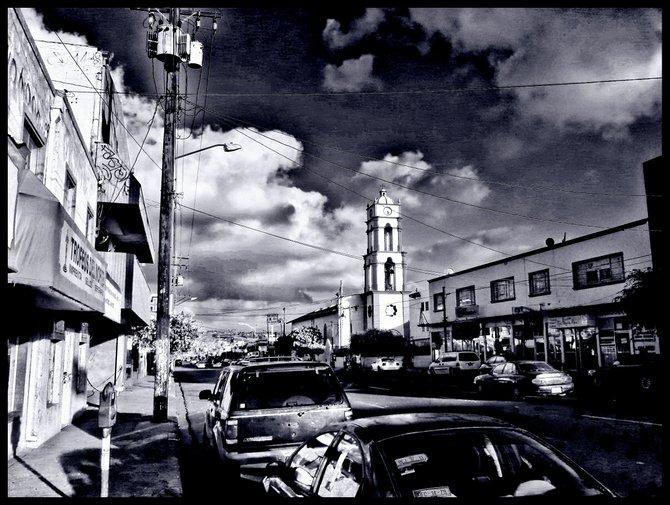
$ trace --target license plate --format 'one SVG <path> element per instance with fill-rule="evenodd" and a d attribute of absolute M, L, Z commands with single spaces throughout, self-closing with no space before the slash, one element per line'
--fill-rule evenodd
<path fill-rule="evenodd" d="M 554 394 L 561 394 L 563 390 L 562 389 L 561 387 L 554 387 L 551 389 L 551 393 Z"/>

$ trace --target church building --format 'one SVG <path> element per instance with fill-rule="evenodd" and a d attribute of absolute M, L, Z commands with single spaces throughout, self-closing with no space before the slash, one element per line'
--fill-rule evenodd
<path fill-rule="evenodd" d="M 292 329 L 308 326 L 319 328 L 326 341 L 330 341 L 332 348 L 349 347 L 352 334 L 361 334 L 371 329 L 389 330 L 409 339 L 409 322 L 408 293 L 405 289 L 406 252 L 402 250 L 402 236 L 400 203 L 392 200 L 387 194 L 386 189 L 382 188 L 377 198 L 366 206 L 366 218 L 367 249 L 364 257 L 364 290 L 361 294 L 343 295 L 341 286 L 332 306 L 323 307 L 303 315 L 289 322 Z"/>

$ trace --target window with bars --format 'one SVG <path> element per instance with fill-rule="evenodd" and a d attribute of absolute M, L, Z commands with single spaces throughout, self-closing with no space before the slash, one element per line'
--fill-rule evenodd
<path fill-rule="evenodd" d="M 456 290 L 457 307 L 468 306 L 476 304 L 475 295 L 475 285 L 471 286 L 465 287 Z"/>
<path fill-rule="evenodd" d="M 515 300 L 514 277 L 504 278 L 490 282 L 491 290 L 491 303 L 511 300 Z"/>
<path fill-rule="evenodd" d="M 543 270 L 529 273 L 529 296 L 535 296 L 549 294 L 550 292 L 550 281 L 549 272 L 548 268 Z"/>
<path fill-rule="evenodd" d="M 40 137 L 30 120 L 27 117 L 24 121 L 23 138 L 25 149 L 21 149 L 25 162 L 24 168 L 31 170 L 41 182 L 44 178 L 45 152 L 45 144 Z"/>
<path fill-rule="evenodd" d="M 623 252 L 613 254 L 573 263 L 573 289 L 581 289 L 600 286 L 610 284 L 624 282 L 625 276 L 623 258 Z"/>
<path fill-rule="evenodd" d="M 433 307 L 434 307 L 433 311 L 438 312 L 440 312 L 444 310 L 444 297 L 442 293 L 437 293 L 433 295 Z"/>
<path fill-rule="evenodd" d="M 75 214 L 76 206 L 76 182 L 69 169 L 66 169 L 66 174 L 64 188 L 64 196 L 63 205 L 66 210 L 70 216 L 74 218 Z"/>

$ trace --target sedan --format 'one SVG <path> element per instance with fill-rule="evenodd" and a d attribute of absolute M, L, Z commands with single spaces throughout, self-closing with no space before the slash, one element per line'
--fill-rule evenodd
<path fill-rule="evenodd" d="M 370 499 L 387 498 L 452 497 L 466 499 L 494 500 L 500 497 L 558 496 L 562 498 L 591 497 L 615 497 L 613 492 L 573 461 L 542 439 L 527 431 L 495 418 L 476 414 L 433 413 L 406 413 L 363 418 L 334 425 L 303 443 L 286 461 L 269 464 L 262 484 L 268 494 L 277 497 L 333 497 Z"/>
<path fill-rule="evenodd" d="M 402 369 L 402 362 L 396 358 L 390 357 L 386 357 L 380 358 L 371 363 L 371 371 L 397 371 Z"/>
<path fill-rule="evenodd" d="M 563 396 L 574 391 L 574 384 L 571 376 L 564 372 L 560 371 L 543 361 L 534 361 L 525 360 L 521 361 L 509 361 L 496 365 L 487 373 L 481 374 L 474 378 L 475 387 L 480 394 L 497 393 L 510 396 L 515 399 L 521 399 L 527 395 L 556 396 Z"/>
<path fill-rule="evenodd" d="M 501 363 L 505 363 L 507 361 L 505 357 L 501 355 L 490 356 L 484 363 L 482 363 L 479 369 L 481 374 L 485 373 L 490 370 L 496 365 Z"/>

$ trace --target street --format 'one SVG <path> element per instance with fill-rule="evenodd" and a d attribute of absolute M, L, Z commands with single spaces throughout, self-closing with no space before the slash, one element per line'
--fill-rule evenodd
<path fill-rule="evenodd" d="M 343 373 L 339 374 L 347 392 L 356 417 L 415 410 L 454 410 L 476 412 L 502 418 L 543 437 L 587 470 L 621 496 L 647 498 L 660 496 L 662 487 L 662 424 L 658 410 L 648 412 L 623 405 L 603 404 L 591 405 L 582 400 L 571 398 L 547 399 L 529 398 L 524 401 L 484 400 L 478 398 L 472 393 L 442 381 L 430 381 L 422 375 L 390 373 L 359 376 Z M 184 497 L 212 496 L 211 483 L 219 484 L 222 498 L 229 494 L 262 497 L 263 491 L 259 483 L 246 479 L 223 483 L 216 463 L 202 446 L 202 432 L 205 402 L 197 398 L 200 390 L 212 387 L 220 370 L 177 367 L 174 373 L 178 411 L 182 412 L 179 421 L 183 444 L 182 453 L 182 473 Z"/>

